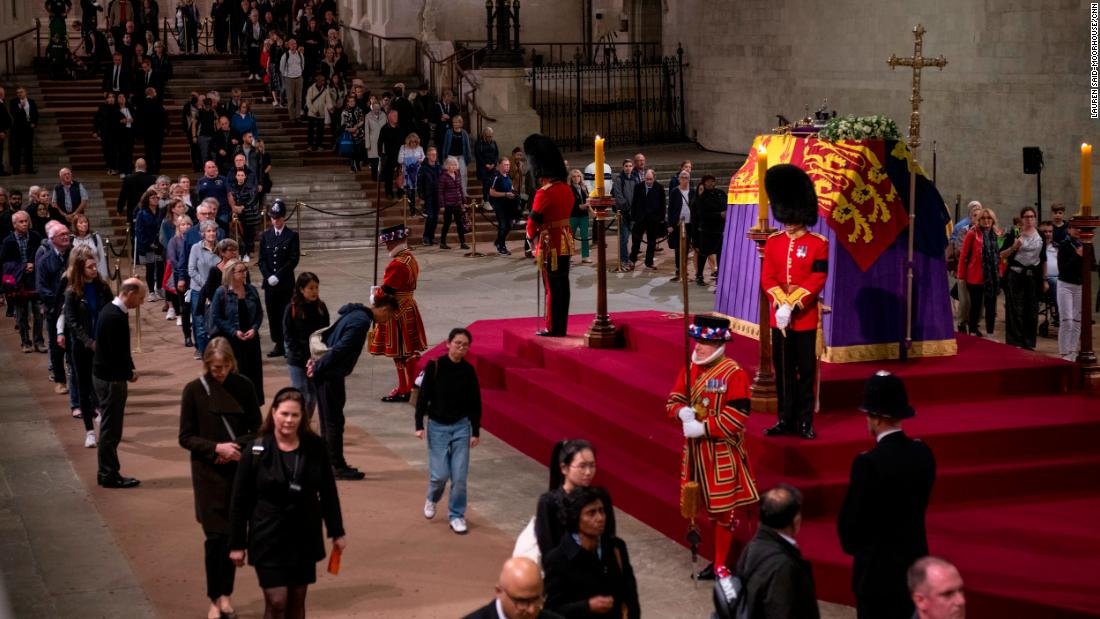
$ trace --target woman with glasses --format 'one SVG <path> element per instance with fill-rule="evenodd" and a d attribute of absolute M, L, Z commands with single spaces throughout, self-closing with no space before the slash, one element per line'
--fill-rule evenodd
<path fill-rule="evenodd" d="M 1005 273 L 1005 300 L 1006 344 L 1034 351 L 1036 343 L 1039 295 L 1049 287 L 1046 281 L 1046 254 L 1042 237 L 1037 229 L 1037 217 L 1035 209 L 1029 206 L 1020 211 L 1021 224 L 1019 230 L 1014 229 L 1007 234 L 1002 243 L 1001 259 L 1008 261 Z"/>
<path fill-rule="evenodd" d="M 460 327 L 452 329 L 448 337 L 447 355 L 428 362 L 421 376 L 420 392 L 416 403 L 415 434 L 418 439 L 425 439 L 424 416 L 428 416 L 429 485 L 423 513 L 426 519 L 435 518 L 437 502 L 441 499 L 448 479 L 451 483 L 448 520 L 451 529 L 458 535 L 467 533 L 465 515 L 467 500 L 466 491 L 470 449 L 478 445 L 481 413 L 481 400 L 479 383 L 474 368 L 465 358 L 473 338 L 468 330 Z"/>
<path fill-rule="evenodd" d="M 596 472 L 596 459 L 594 447 L 586 440 L 578 439 L 560 441 L 554 446 L 551 457 L 549 490 L 539 497 L 534 524 L 534 531 L 541 557 L 544 557 L 558 546 L 566 532 L 561 516 L 565 496 L 576 489 L 591 486 Z M 612 537 L 616 532 L 614 512 L 609 494 L 605 496 L 606 533 Z"/>

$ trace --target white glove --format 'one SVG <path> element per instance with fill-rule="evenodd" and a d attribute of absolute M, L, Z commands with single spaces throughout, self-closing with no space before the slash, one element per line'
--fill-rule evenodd
<path fill-rule="evenodd" d="M 371 286 L 370 289 L 369 294 L 369 298 L 372 302 L 373 305 L 373 300 L 376 296 L 381 287 L 378 286 Z"/>
<path fill-rule="evenodd" d="M 693 419 L 692 420 L 683 422 L 683 432 L 685 438 L 694 438 L 703 437 L 705 434 L 705 424 Z"/>
<path fill-rule="evenodd" d="M 686 406 L 682 406 L 677 413 L 680 420 L 685 423 L 687 422 L 696 420 L 695 412 L 693 408 Z"/>
<path fill-rule="evenodd" d="M 776 309 L 775 315 L 777 328 L 781 329 L 785 329 L 789 326 L 792 312 L 792 307 L 786 303 Z"/>
<path fill-rule="evenodd" d="M 279 280 L 276 275 L 272 275 L 267 278 L 267 282 L 270 286 L 274 286 L 278 285 L 279 281 Z"/>

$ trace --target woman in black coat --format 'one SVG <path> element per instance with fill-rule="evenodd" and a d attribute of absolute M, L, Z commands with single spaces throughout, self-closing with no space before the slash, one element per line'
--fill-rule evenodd
<path fill-rule="evenodd" d="M 116 128 L 115 139 L 117 171 L 122 174 L 130 174 L 133 170 L 133 152 L 135 136 L 135 113 L 132 107 L 128 104 L 126 95 L 119 93 L 116 98 L 116 107 L 115 122 Z"/>
<path fill-rule="evenodd" d="M 576 488 L 590 486 L 594 478 L 596 467 L 595 448 L 586 440 L 580 439 L 560 440 L 554 447 L 551 454 L 549 488 L 538 500 L 534 525 L 534 531 L 540 553 L 544 557 L 557 546 L 565 535 L 565 526 L 560 514 L 565 496 Z M 606 533 L 613 537 L 616 531 L 614 511 L 609 494 L 605 493 Z"/>
<path fill-rule="evenodd" d="M 283 319 L 286 359 L 291 385 L 301 391 L 305 398 L 306 413 L 312 415 L 317 399 L 316 385 L 312 379 L 307 376 L 306 365 L 310 358 L 309 339 L 312 333 L 330 325 L 330 316 L 327 307 L 319 297 L 319 279 L 316 274 L 307 271 L 298 274 L 291 302 L 287 307 Z"/>
<path fill-rule="evenodd" d="M 104 95 L 106 100 L 99 107 L 94 117 L 93 124 L 93 135 L 101 142 L 101 150 L 105 166 L 109 175 L 115 175 L 118 169 L 116 140 L 118 131 L 116 127 L 118 120 L 116 98 L 114 93 L 109 92 Z"/>
<path fill-rule="evenodd" d="M 546 608 L 569 618 L 582 618 L 602 616 L 636 618 L 641 616 L 636 581 L 624 541 L 606 533 L 605 492 L 599 487 L 581 487 L 568 494 L 564 502 L 563 518 L 567 532 L 557 547 L 544 557 L 546 577 Z"/>
<path fill-rule="evenodd" d="M 305 617 L 304 606 L 308 585 L 316 581 L 316 563 L 326 556 L 321 525 L 323 520 L 335 551 L 344 551 L 346 543 L 337 489 L 324 441 L 310 430 L 308 417 L 304 413 L 304 397 L 295 388 L 284 388 L 275 395 L 270 412 L 254 442 L 244 450 L 235 480 L 231 512 L 230 558 L 240 567 L 246 558 L 255 567 L 260 585 L 264 592 L 266 617 Z"/>
<path fill-rule="evenodd" d="M 224 283 L 215 293 L 207 309 L 208 319 L 208 332 L 211 337 L 218 336 L 226 337 L 231 344 L 241 374 L 249 378 L 255 390 L 257 401 L 262 403 L 264 398 L 262 360 L 259 331 L 263 318 L 263 313 L 258 293 L 254 287 L 246 282 L 248 267 L 245 263 L 235 260 L 230 260 L 223 271 Z"/>
<path fill-rule="evenodd" d="M 92 371 L 95 346 L 96 323 L 100 310 L 112 302 L 114 295 L 108 284 L 98 270 L 98 257 L 95 251 L 87 246 L 79 246 L 72 251 L 66 276 L 67 286 L 65 293 L 64 309 L 66 342 L 73 355 L 73 365 L 85 433 L 85 447 L 91 448 L 97 445 L 96 433 L 93 424 L 97 402 L 94 392 Z"/>
<path fill-rule="evenodd" d="M 196 517 L 205 534 L 205 565 L 207 581 L 207 596 L 211 601 L 207 619 L 213 619 L 234 613 L 230 597 L 233 592 L 236 566 L 229 558 L 230 508 L 234 480 L 244 447 L 257 432 L 261 423 L 261 414 L 251 381 L 236 372 L 236 361 L 231 347 L 225 338 L 218 337 L 209 342 L 203 356 L 205 375 L 185 385 L 181 398 L 179 442 L 190 454 Z"/>

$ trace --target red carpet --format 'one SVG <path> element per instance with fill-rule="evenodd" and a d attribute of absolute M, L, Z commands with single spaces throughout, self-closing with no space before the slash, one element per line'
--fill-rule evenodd
<path fill-rule="evenodd" d="M 873 445 L 858 407 L 865 378 L 883 367 L 904 377 L 918 414 L 906 424 L 907 432 L 928 442 L 938 459 L 938 474 L 928 520 L 931 550 L 959 564 L 967 584 L 969 617 L 1100 617 L 1100 532 L 1095 525 L 1100 507 L 1100 402 L 1081 395 L 1073 364 L 964 335 L 956 357 L 920 359 L 907 363 L 827 364 L 822 367 L 822 413 L 816 422 L 817 441 L 765 438 L 761 430 L 775 422 L 773 415 L 754 415 L 747 444 L 761 490 L 783 479 L 805 492 L 804 525 L 799 541 L 814 568 L 820 598 L 850 604 L 850 559 L 841 552 L 835 531 L 835 518 L 845 491 L 851 458 Z M 686 527 L 679 515 L 677 475 L 682 438 L 678 426 L 664 419 L 664 403 L 683 358 L 682 321 L 650 311 L 614 315 L 626 334 L 627 349 L 600 351 L 586 348 L 580 335 L 559 339 L 535 337 L 536 319 L 479 321 L 470 326 L 475 339 L 470 358 L 477 366 L 485 402 L 483 428 L 545 465 L 553 443 L 562 438 L 585 437 L 598 449 L 598 482 L 610 490 L 618 507 L 680 542 Z M 756 369 L 757 343 L 737 336 L 726 350 L 751 373 Z M 593 318 L 573 316 L 569 333 L 581 334 Z"/>

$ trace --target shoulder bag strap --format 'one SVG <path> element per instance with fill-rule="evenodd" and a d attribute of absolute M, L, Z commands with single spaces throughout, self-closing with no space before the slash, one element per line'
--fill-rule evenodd
<path fill-rule="evenodd" d="M 233 442 L 237 441 L 236 435 L 228 421 L 224 415 L 218 414 L 218 416 L 221 420 L 230 437 Z M 212 399 L 212 393 L 209 384 L 204 376 L 200 376 L 200 380 L 202 385 L 208 396 Z"/>

